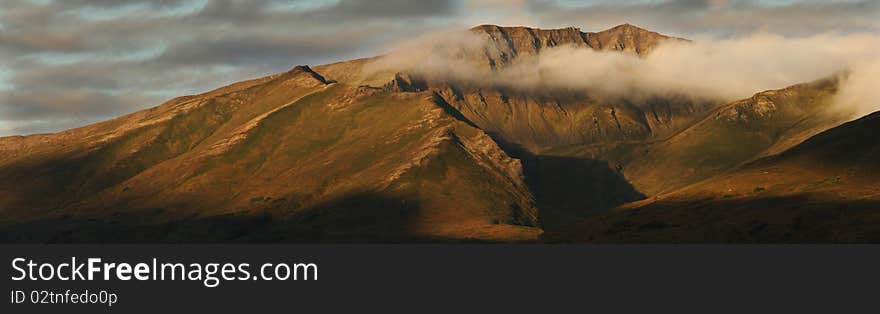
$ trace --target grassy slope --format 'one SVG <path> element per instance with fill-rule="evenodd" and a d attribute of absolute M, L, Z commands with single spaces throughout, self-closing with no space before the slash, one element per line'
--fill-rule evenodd
<path fill-rule="evenodd" d="M 252 101 L 265 91 L 260 89 L 297 73 L 289 73 L 278 77 L 244 82 L 201 95 L 177 98 L 157 107 L 98 124 L 56 134 L 31 136 L 18 139 L 23 142 L 11 158 L 0 163 L 0 171 L 5 179 L 0 184 L 0 212 L 13 216 L 42 215 L 48 211 L 63 208 L 78 200 L 117 184 L 157 164 L 176 157 L 192 149 L 207 139 L 218 129 L 231 120 L 245 119 L 255 114 L 253 107 L 240 110 L 241 104 Z M 291 90 L 292 94 L 307 92 L 311 87 Z"/>
<path fill-rule="evenodd" d="M 845 116 L 828 110 L 837 84 L 833 81 L 819 81 L 813 83 L 797 85 L 783 89 L 759 93 L 750 98 L 728 104 L 715 109 L 707 117 L 669 138 L 653 142 L 620 142 L 608 144 L 556 149 L 553 153 L 563 155 L 584 155 L 622 165 L 626 178 L 640 191 L 648 195 L 655 195 L 674 190 L 725 172 L 739 165 L 768 155 L 773 152 L 788 148 L 813 135 L 845 121 Z"/>
<path fill-rule="evenodd" d="M 223 94 L 197 97 L 171 105 L 192 107 L 157 123 L 134 127 L 143 119 L 125 119 L 102 131 L 114 136 L 100 143 L 88 140 L 66 142 L 71 148 L 28 152 L 0 165 L 0 173 L 20 180 L 0 182 L 2 216 L 8 220 L 50 220 L 44 227 L 64 232 L 81 224 L 81 220 L 109 221 L 142 233 L 122 234 L 126 241 L 143 241 L 152 236 L 157 241 L 234 238 L 238 240 L 297 239 L 420 238 L 510 240 L 536 239 L 539 232 L 533 198 L 524 184 L 520 162 L 507 156 L 486 134 L 442 111 L 430 93 L 395 93 L 324 82 L 301 70 Z M 101 224 L 104 234 L 65 234 L 60 238 L 89 241 L 121 231 Z M 208 221 L 217 217 L 246 221 L 227 231 Z M 149 225 L 172 229 L 166 232 L 142 229 Z M 269 220 L 274 227 L 251 223 Z M 48 232 L 38 237 L 58 237 Z"/>
<path fill-rule="evenodd" d="M 732 171 L 649 200 L 626 205 L 619 212 L 595 217 L 584 221 L 575 235 L 570 234 L 550 236 L 557 238 L 574 238 L 583 241 L 614 242 L 880 242 L 880 184 L 876 179 L 880 172 L 880 143 L 874 134 L 880 126 L 880 113 L 876 113 L 821 133 L 779 154 L 748 163 Z"/>

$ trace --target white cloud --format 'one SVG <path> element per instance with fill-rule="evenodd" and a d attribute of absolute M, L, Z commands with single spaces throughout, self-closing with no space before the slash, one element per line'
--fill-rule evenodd
<path fill-rule="evenodd" d="M 569 89 L 601 92 L 607 94 L 630 97 L 672 94 L 689 95 L 698 98 L 730 101 L 748 97 L 759 91 L 775 89 L 828 77 L 849 70 L 852 74 L 842 85 L 841 99 L 849 106 L 858 106 L 860 114 L 870 110 L 877 110 L 877 61 L 880 57 L 880 36 L 873 34 L 823 34 L 806 37 L 787 38 L 779 35 L 760 33 L 733 39 L 690 42 L 668 42 L 659 46 L 651 54 L 642 57 L 627 53 L 596 51 L 588 48 L 562 46 L 545 50 L 535 58 L 518 58 L 513 64 L 496 71 L 490 70 L 482 56 L 482 51 L 489 48 L 485 39 L 472 33 L 455 33 L 435 34 L 402 45 L 399 49 L 365 68 L 367 72 L 390 71 L 408 71 L 435 80 L 449 80 L 478 85 L 499 85 L 527 90 L 538 89 Z"/>

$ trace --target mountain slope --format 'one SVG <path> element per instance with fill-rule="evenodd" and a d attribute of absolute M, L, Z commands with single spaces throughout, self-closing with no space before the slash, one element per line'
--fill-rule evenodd
<path fill-rule="evenodd" d="M 875 199 L 880 197 L 880 183 L 876 179 L 880 171 L 880 142 L 874 134 L 880 127 L 880 113 L 875 113 L 818 134 L 795 146 L 778 154 L 749 163 L 732 172 L 719 176 L 699 185 L 688 187 L 672 194 L 701 194 L 717 191 L 720 186 L 726 187 L 731 198 L 737 198 L 752 194 L 762 197 L 808 194 L 830 199 L 847 200 Z"/>
<path fill-rule="evenodd" d="M 177 98 L 157 107 L 98 124 L 55 134 L 0 139 L 0 149 L 7 153 L 0 162 L 0 220 L 5 221 L 11 239 L 91 241 L 106 238 L 108 233 L 127 240 L 154 241 L 235 239 L 245 241 L 276 237 L 291 239 L 442 239 L 533 240 L 539 233 L 538 225 L 552 215 L 540 215 L 538 208 L 573 210 L 577 216 L 584 205 L 590 205 L 589 213 L 643 197 L 606 163 L 596 160 L 545 158 L 515 147 L 540 147 L 568 141 L 581 142 L 585 136 L 553 125 L 570 124 L 586 114 L 543 115 L 553 109 L 601 110 L 594 99 L 578 95 L 558 99 L 512 94 L 502 90 L 465 90 L 469 99 L 490 98 L 492 108 L 480 112 L 462 109 L 473 104 L 456 92 L 458 85 L 422 81 L 408 73 L 398 73 L 367 86 L 350 73 L 358 73 L 370 58 L 319 67 L 298 67 L 288 72 L 230 85 L 204 94 Z M 628 26 L 597 34 L 568 29 L 547 31 L 522 28 L 477 27 L 470 31 L 484 34 L 500 59 L 482 58 L 488 66 L 505 58 L 539 53 L 541 49 L 582 40 L 584 47 L 645 52 L 665 36 Z M 603 115 L 602 123 L 628 118 L 630 114 L 612 109 Z M 83 223 L 103 231 L 94 233 L 75 232 Z M 495 111 L 525 104 L 521 113 Z M 510 155 L 530 161 L 527 167 Z M 503 37 L 516 39 L 499 46 Z M 512 118 L 515 123 L 503 124 L 498 121 Z M 585 171 L 566 171 L 572 165 Z M 128 233 L 124 230 L 140 230 L 146 234 Z M 556 189 L 563 185 L 585 188 Z"/>
<path fill-rule="evenodd" d="M 617 242 L 775 242 L 880 242 L 880 184 L 876 179 L 880 172 L 880 142 L 874 134 L 880 127 L 880 111 L 821 133 L 781 153 L 748 163 L 732 171 L 657 197 L 624 206 L 618 212 L 590 218 L 579 226 L 576 238 L 582 241 Z"/>
<path fill-rule="evenodd" d="M 428 77 L 406 68 L 390 68 L 376 74 L 363 69 L 377 62 L 381 63 L 381 57 L 377 59 L 362 59 L 315 67 L 335 80 L 355 85 L 392 86 L 399 91 L 434 91 L 466 118 L 498 139 L 519 146 L 532 152 L 537 152 L 561 145 L 639 140 L 665 137 L 678 131 L 700 118 L 717 104 L 707 101 L 696 101 L 686 97 L 663 96 L 646 99 L 630 99 L 580 91 L 560 90 L 527 91 L 493 85 L 489 80 L 484 84 Z M 560 46 L 571 46 L 584 49 L 604 51 L 618 51 L 645 55 L 665 41 L 685 41 L 625 24 L 600 32 L 583 32 L 577 28 L 545 29 L 483 25 L 470 30 L 482 43 L 447 47 L 440 42 L 440 49 L 454 51 L 447 57 L 459 59 L 465 64 L 490 71 L 501 69 L 518 62 L 527 62 L 542 52 Z"/>
<path fill-rule="evenodd" d="M 714 176 L 743 163 L 786 149 L 813 135 L 846 121 L 847 115 L 830 110 L 837 87 L 837 79 L 829 79 L 807 84 L 801 84 L 778 90 L 765 91 L 748 98 L 719 107 L 702 120 L 666 140 L 632 148 L 628 151 L 626 156 L 614 156 L 620 152 L 613 152 L 602 156 L 601 158 L 618 162 L 626 169 L 626 176 L 639 190 L 652 195 L 675 189 Z"/>
<path fill-rule="evenodd" d="M 364 70 L 387 56 L 371 59 L 362 59 L 316 67 L 330 78 L 351 84 L 365 84 L 384 87 L 399 92 L 434 92 L 455 113 L 485 131 L 509 153 L 524 160 L 527 171 L 535 177 L 549 177 L 537 169 L 554 169 L 553 176 L 559 177 L 556 181 L 539 179 L 531 180 L 533 190 L 545 191 L 538 198 L 545 213 L 558 210 L 578 215 L 600 211 L 630 201 L 641 199 L 643 195 L 632 188 L 608 162 L 582 155 L 569 155 L 558 158 L 544 154 L 546 150 L 573 145 L 593 144 L 604 145 L 627 141 L 641 142 L 666 137 L 679 131 L 700 119 L 717 104 L 684 97 L 667 96 L 644 99 L 629 99 L 573 90 L 526 90 L 423 76 L 407 69 L 390 70 L 364 78 L 356 73 L 372 73 Z M 524 62 L 549 49 L 565 45 L 584 49 L 618 51 L 643 55 L 666 41 L 684 41 L 678 38 L 663 35 L 626 24 L 598 33 L 583 32 L 576 28 L 552 29 L 548 30 L 523 27 L 478 26 L 469 30 L 483 43 L 441 48 L 453 51 L 452 58 L 460 58 L 465 63 L 490 71 L 500 70 L 517 62 Z M 563 171 L 563 164 L 589 170 L 579 171 Z M 608 182 L 598 187 L 597 182 Z"/>
<path fill-rule="evenodd" d="M 483 132 L 445 112 L 432 93 L 392 93 L 378 89 L 332 83 L 307 67 L 298 67 L 289 72 L 197 96 L 173 100 L 157 108 L 93 126 L 52 135 L 4 139 L 2 147 L 16 147 L 13 157 L 0 163 L 0 173 L 5 180 L 0 185 L 0 213 L 12 230 L 30 229 L 32 234 L 18 232 L 7 236 L 41 239 L 61 236 L 65 239 L 94 240 L 89 234 L 70 233 L 70 221 L 109 220 L 128 228 L 192 222 L 191 230 L 176 229 L 171 233 L 189 239 L 214 240 L 225 237 L 246 241 L 256 236 L 298 239 L 394 239 L 425 238 L 534 239 L 537 234 L 537 214 L 532 195 L 525 186 L 519 161 L 508 156 Z M 211 226 L 198 221 L 223 216 L 268 220 L 283 231 L 269 232 L 264 225 L 253 226 L 253 230 L 224 230 L 201 236 Z M 46 230 L 20 226 L 21 221 L 33 221 Z M 140 241 L 165 241 L 169 239 L 155 238 Z"/>

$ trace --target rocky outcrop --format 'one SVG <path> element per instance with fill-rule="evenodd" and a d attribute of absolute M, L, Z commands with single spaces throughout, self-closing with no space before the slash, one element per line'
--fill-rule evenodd
<path fill-rule="evenodd" d="M 683 41 L 683 39 L 667 36 L 628 24 L 623 24 L 610 29 L 598 32 L 582 32 L 579 28 L 571 27 L 559 29 L 539 29 L 524 27 L 504 27 L 493 25 L 483 25 L 472 28 L 471 31 L 478 35 L 485 36 L 488 43 L 484 52 L 490 66 L 496 68 L 511 64 L 517 58 L 534 56 L 549 48 L 560 46 L 570 46 L 605 51 L 617 51 L 634 53 L 640 55 L 644 55 L 651 52 L 655 47 L 668 40 Z"/>

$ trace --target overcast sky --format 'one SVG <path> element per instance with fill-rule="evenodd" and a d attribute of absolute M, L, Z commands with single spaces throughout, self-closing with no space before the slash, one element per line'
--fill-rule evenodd
<path fill-rule="evenodd" d="M 796 37 L 828 32 L 856 33 L 880 31 L 880 0 L 842 1 L 783 0 L 765 1 L 707 0 L 578 1 L 568 0 L 484 0 L 480 1 L 334 0 L 291 1 L 261 0 L 1 0 L 0 5 L 0 136 L 58 131 L 102 120 L 156 105 L 171 97 L 201 92 L 236 81 L 286 70 L 298 64 L 320 64 L 384 53 L 395 43 L 420 34 L 440 30 L 461 29 L 480 24 L 523 25 L 546 28 L 575 26 L 587 31 L 596 31 L 627 22 L 666 34 L 695 39 L 734 37 L 761 31 Z"/>

